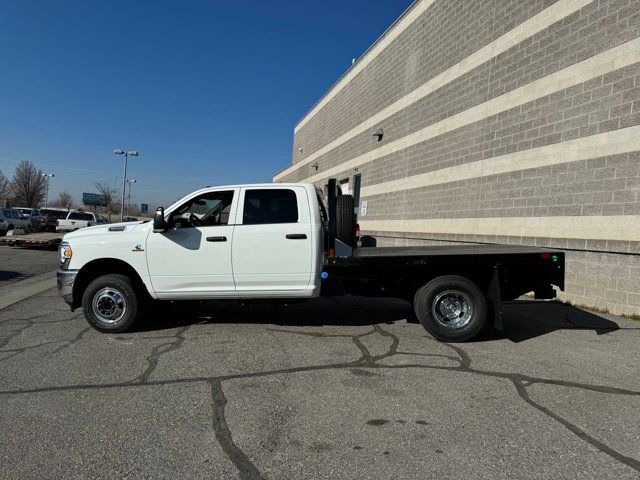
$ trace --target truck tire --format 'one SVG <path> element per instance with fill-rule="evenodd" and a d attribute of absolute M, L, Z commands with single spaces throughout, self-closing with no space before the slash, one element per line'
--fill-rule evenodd
<path fill-rule="evenodd" d="M 418 289 L 414 298 L 414 308 L 416 316 L 426 331 L 439 340 L 447 342 L 461 342 L 470 340 L 474 337 L 483 329 L 487 316 L 487 304 L 485 296 L 475 283 L 461 276 L 450 275 L 437 277 Z"/>
<path fill-rule="evenodd" d="M 89 284 L 85 290 L 82 299 L 82 307 L 86 319 L 93 328 L 103 333 L 116 333 L 128 330 L 138 318 L 142 301 L 128 277 L 120 274 L 109 274 L 98 277 Z"/>
<path fill-rule="evenodd" d="M 336 238 L 352 248 L 355 247 L 356 242 L 355 231 L 354 198 L 352 195 L 341 195 L 337 197 L 336 210 Z"/>

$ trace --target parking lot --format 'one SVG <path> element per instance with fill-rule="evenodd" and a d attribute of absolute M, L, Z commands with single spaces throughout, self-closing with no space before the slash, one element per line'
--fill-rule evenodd
<path fill-rule="evenodd" d="M 505 333 L 490 333 L 472 343 L 448 345 L 432 340 L 415 320 L 408 305 L 402 301 L 353 298 L 324 299 L 265 312 L 250 312 L 232 303 L 171 305 L 148 317 L 133 333 L 105 335 L 90 329 L 79 311 L 72 313 L 59 297 L 53 287 L 0 310 L 0 478 L 312 478 L 640 478 L 640 381 L 638 375 L 640 323 L 608 315 L 596 315 L 561 304 L 520 301 L 505 305 Z M 56 269 L 55 253 L 0 247 L 0 260 L 16 259 L 0 279 L 0 287 L 20 290 L 24 278 Z"/>

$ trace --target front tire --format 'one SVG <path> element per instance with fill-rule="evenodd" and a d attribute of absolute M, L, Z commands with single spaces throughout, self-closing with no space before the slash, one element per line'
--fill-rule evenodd
<path fill-rule="evenodd" d="M 120 274 L 107 274 L 99 277 L 92 281 L 85 290 L 82 299 L 82 307 L 86 319 L 93 328 L 101 332 L 108 333 L 124 332 L 132 326 L 139 316 L 141 301 L 129 278 Z"/>
<path fill-rule="evenodd" d="M 418 319 L 427 332 L 439 340 L 447 342 L 461 342 L 470 340 L 480 332 L 486 323 L 487 313 L 487 304 L 485 296 L 475 283 L 466 278 L 459 276 L 451 275 L 438 277 L 432 280 L 418 290 L 414 298 L 414 309 Z"/>

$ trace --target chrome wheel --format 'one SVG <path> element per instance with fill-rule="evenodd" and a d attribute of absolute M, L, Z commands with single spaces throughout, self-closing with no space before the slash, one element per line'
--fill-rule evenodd
<path fill-rule="evenodd" d="M 111 287 L 107 287 L 100 290 L 94 295 L 92 303 L 92 309 L 97 321 L 102 324 L 107 325 L 114 325 L 124 317 L 127 309 L 127 303 L 124 294 L 117 289 Z"/>
<path fill-rule="evenodd" d="M 438 294 L 435 298 L 432 305 L 432 313 L 435 320 L 441 325 L 447 328 L 454 329 L 459 329 L 464 327 L 469 324 L 473 316 L 473 305 L 469 295 L 459 290 L 447 290 Z"/>

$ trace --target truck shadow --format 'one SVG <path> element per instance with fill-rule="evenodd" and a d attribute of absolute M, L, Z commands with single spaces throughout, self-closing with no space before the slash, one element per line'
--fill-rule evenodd
<path fill-rule="evenodd" d="M 548 334 L 560 330 L 574 330 L 591 331 L 598 335 L 604 335 L 619 330 L 640 330 L 640 325 L 636 327 L 622 327 L 615 321 L 598 314 L 577 308 L 573 306 L 553 301 L 518 300 L 503 303 L 504 332 L 499 332 L 499 338 L 505 338 L 517 343 Z"/>
<path fill-rule="evenodd" d="M 241 323 L 268 324 L 284 326 L 323 326 L 328 325 L 363 326 L 385 323 L 389 324 L 405 320 L 421 328 L 410 304 L 402 299 L 369 298 L 348 296 L 336 298 L 321 298 L 298 304 L 273 306 L 267 305 L 242 305 L 237 302 L 223 301 L 176 303 L 163 302 L 138 323 L 134 331 L 161 330 L 196 324 L 220 324 Z M 592 331 L 598 336 L 618 330 L 640 330 L 640 327 L 621 327 L 614 321 L 599 315 L 557 302 L 519 300 L 503 304 L 504 331 L 486 328 L 473 342 L 482 342 L 506 339 L 517 343 L 560 330 L 581 330 Z"/>
<path fill-rule="evenodd" d="M 360 297 L 342 297 L 340 298 L 320 298 L 301 303 L 277 305 L 261 304 L 251 304 L 243 305 L 235 301 L 185 302 L 164 302 L 154 310 L 156 311 L 145 317 L 134 327 L 135 331 L 159 330 L 204 323 L 213 324 L 247 323 L 298 326 L 317 326 L 334 325 L 361 326 L 396 322 L 404 319 L 413 323 L 418 323 L 409 304 L 400 299 L 364 299 Z"/>
<path fill-rule="evenodd" d="M 0 270 L 0 282 L 19 279 L 22 277 L 25 277 L 24 273 L 13 271 L 6 271 L 2 270 L 1 272 Z"/>

